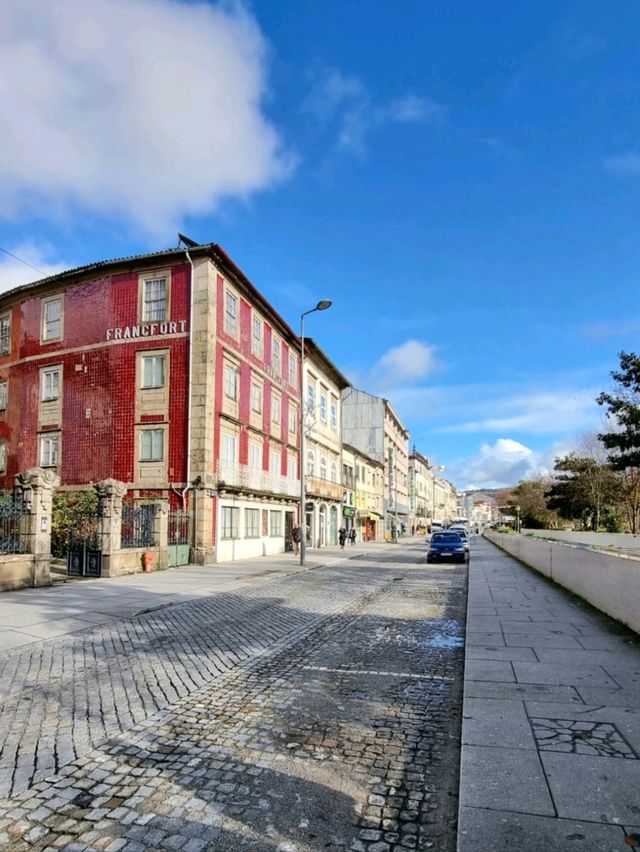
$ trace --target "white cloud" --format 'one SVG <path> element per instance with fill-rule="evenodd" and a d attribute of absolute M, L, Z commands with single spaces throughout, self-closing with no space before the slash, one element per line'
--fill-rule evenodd
<path fill-rule="evenodd" d="M 426 377 L 437 369 L 438 365 L 435 355 L 434 348 L 417 340 L 411 339 L 400 345 L 390 349 L 375 362 L 370 372 L 368 382 L 372 386 L 383 390 L 390 387 L 400 387 L 414 382 Z"/>
<path fill-rule="evenodd" d="M 573 445 L 565 442 L 555 444 L 543 451 L 536 452 L 527 446 L 511 438 L 499 438 L 493 444 L 483 443 L 477 454 L 454 465 L 453 470 L 457 480 L 466 482 L 465 489 L 499 488 L 513 486 L 522 480 L 550 474 L 553 469 L 555 458 L 566 455 L 573 449 Z"/>
<path fill-rule="evenodd" d="M 101 215 L 117 215 L 152 232 L 175 226 L 184 216 L 212 211 L 227 197 L 244 197 L 284 177 L 292 162 L 283 152 L 278 133 L 264 115 L 262 104 L 266 91 L 266 44 L 254 20 L 240 4 L 187 3 L 180 0 L 68 0 L 61 4 L 42 0 L 5 0 L 0 38 L 0 64 L 11 72 L 0 77 L 1 102 L 0 215 L 11 218 L 25 212 L 50 217 L 74 208 Z"/>
<path fill-rule="evenodd" d="M 640 176 L 640 153 L 631 152 L 624 155 L 616 156 L 605 159 L 604 164 L 606 170 L 614 174 L 621 176 L 627 176 L 636 177 Z"/>
<path fill-rule="evenodd" d="M 71 264 L 55 263 L 49 260 L 49 248 L 45 246 L 36 247 L 33 243 L 23 243 L 10 249 L 12 257 L 4 252 L 0 253 L 0 292 L 4 292 L 18 286 L 32 282 L 61 272 L 69 268 Z M 27 263 L 20 262 L 19 258 Z"/>
<path fill-rule="evenodd" d="M 322 125 L 336 125 L 338 148 L 360 155 L 365 153 L 367 137 L 374 129 L 388 123 L 413 124 L 439 124 L 447 114 L 445 108 L 429 97 L 407 93 L 386 103 L 377 102 L 366 87 L 357 77 L 345 75 L 338 69 L 333 68 L 322 71 L 303 105 L 303 110 L 312 115 Z"/>

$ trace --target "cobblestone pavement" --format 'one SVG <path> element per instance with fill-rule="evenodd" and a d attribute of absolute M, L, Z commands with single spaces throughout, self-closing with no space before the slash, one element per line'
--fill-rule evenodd
<path fill-rule="evenodd" d="M 166 850 L 251 850 L 255 852 L 307 852 L 320 849 L 377 852 L 412 849 L 455 850 L 465 567 L 425 566 L 423 547 L 409 547 L 376 562 L 354 561 L 272 582 L 255 590 L 172 607 L 65 642 L 31 649 L 32 668 L 19 652 L 5 662 L 2 683 L 15 715 L 10 738 L 19 734 L 18 769 L 31 751 L 32 774 L 16 772 L 25 788 L 0 801 L 0 844 L 15 850 Z M 41 739 L 54 754 L 63 754 L 58 742 L 71 743 L 76 753 L 45 780 L 37 775 Z M 103 720 L 96 748 L 90 736 L 94 716 Z M 110 703 L 105 703 L 106 682 L 112 682 Z M 40 733 L 27 734 L 30 720 Z"/>

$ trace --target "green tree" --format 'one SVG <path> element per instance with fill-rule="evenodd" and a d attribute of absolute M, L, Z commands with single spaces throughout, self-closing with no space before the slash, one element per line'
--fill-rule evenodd
<path fill-rule="evenodd" d="M 599 530 L 601 514 L 604 508 L 614 506 L 619 502 L 621 491 L 620 480 L 609 465 L 599 463 L 595 458 L 580 456 L 573 454 L 555 460 L 555 482 L 546 494 L 548 508 L 557 511 L 560 516 L 568 520 L 579 520 L 585 529 L 591 528 L 595 531 Z"/>
<path fill-rule="evenodd" d="M 98 504 L 98 499 L 94 491 L 56 491 L 53 496 L 51 542 L 52 554 L 56 557 L 66 556 L 69 533 L 78 528 L 84 515 L 97 512 Z"/>
<path fill-rule="evenodd" d="M 548 507 L 545 495 L 553 483 L 548 479 L 540 477 L 536 479 L 520 481 L 509 497 L 508 503 L 513 506 L 519 505 L 522 526 L 535 529 L 550 528 L 556 528 L 558 521 L 557 513 Z"/>

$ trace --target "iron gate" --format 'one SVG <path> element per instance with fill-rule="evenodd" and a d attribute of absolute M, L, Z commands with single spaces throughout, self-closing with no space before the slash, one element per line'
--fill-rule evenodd
<path fill-rule="evenodd" d="M 69 576 L 97 578 L 101 576 L 102 566 L 101 531 L 101 511 L 77 513 L 74 526 L 68 530 L 67 549 L 67 572 Z"/>
<path fill-rule="evenodd" d="M 177 566 L 189 564 L 190 537 L 191 519 L 190 513 L 184 511 L 172 510 L 168 516 L 168 546 L 167 550 L 168 566 Z"/>

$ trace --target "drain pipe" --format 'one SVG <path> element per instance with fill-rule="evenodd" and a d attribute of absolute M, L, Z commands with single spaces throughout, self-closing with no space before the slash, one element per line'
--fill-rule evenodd
<path fill-rule="evenodd" d="M 186 477 L 186 484 L 184 488 L 180 490 L 172 487 L 172 491 L 181 497 L 183 511 L 185 508 L 185 500 L 187 492 L 192 489 L 191 478 L 191 433 L 192 411 L 192 376 L 193 354 L 193 298 L 195 271 L 193 262 L 187 249 L 184 254 L 190 265 L 189 322 L 188 372 L 187 399 L 187 431 L 186 454 L 187 458 Z M 195 537 L 195 528 L 192 533 Z"/>

